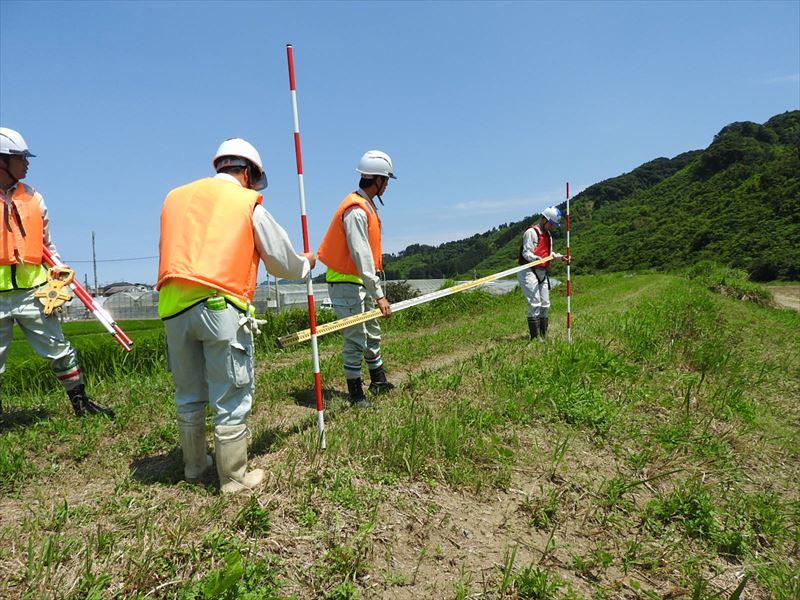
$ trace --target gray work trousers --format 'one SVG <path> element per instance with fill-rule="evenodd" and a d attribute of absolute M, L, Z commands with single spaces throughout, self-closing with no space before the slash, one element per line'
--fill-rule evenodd
<path fill-rule="evenodd" d="M 519 272 L 517 275 L 519 283 L 528 306 L 527 318 L 548 318 L 548 314 L 550 305 L 550 285 L 547 269 L 531 268 Z"/>
<path fill-rule="evenodd" d="M 65 338 L 58 318 L 55 313 L 45 317 L 43 306 L 34 296 L 35 289 L 30 290 L 9 291 L 0 293 L 0 374 L 5 371 L 7 353 L 12 340 L 14 322 L 18 325 L 30 345 L 38 355 L 50 361 L 50 367 L 67 392 L 84 383 L 78 361 L 77 352 Z"/>
<path fill-rule="evenodd" d="M 228 426 L 245 424 L 251 410 L 254 388 L 253 337 L 250 331 L 239 324 L 242 313 L 230 305 L 221 310 L 212 310 L 203 302 L 175 316 L 164 320 L 167 342 L 169 368 L 172 374 L 175 387 L 175 401 L 178 415 L 186 415 L 202 409 L 209 403 L 214 413 L 214 424 Z"/>
<path fill-rule="evenodd" d="M 373 369 L 380 367 L 382 363 L 380 343 L 381 339 L 381 330 L 377 319 L 373 319 L 364 323 L 354 325 L 343 330 L 343 359 L 345 379 L 352 379 L 361 377 L 362 362 L 366 361 L 368 368 Z M 374 309 L 376 305 L 362 285 L 346 283 L 337 283 L 328 285 L 332 306 L 336 315 L 339 319 Z"/>

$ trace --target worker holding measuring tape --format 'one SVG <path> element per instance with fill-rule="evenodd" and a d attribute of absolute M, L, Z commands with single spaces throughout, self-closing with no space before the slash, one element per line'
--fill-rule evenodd
<path fill-rule="evenodd" d="M 546 340 L 548 327 L 548 315 L 550 304 L 550 282 L 548 274 L 549 262 L 519 272 L 517 276 L 528 306 L 527 317 L 530 339 Z M 538 224 L 530 226 L 523 235 L 519 251 L 518 262 L 521 265 L 552 255 L 554 260 L 563 261 L 569 261 L 568 257 L 552 251 L 552 229 L 560 226 L 561 212 L 557 207 L 551 206 L 543 210 Z"/>
<path fill-rule="evenodd" d="M 382 271 L 381 224 L 374 200 L 375 196 L 383 204 L 381 197 L 388 185 L 389 179 L 395 179 L 391 157 L 382 151 L 370 150 L 360 158 L 356 171 L 360 174 L 359 189 L 349 194 L 340 204 L 318 249 L 317 257 L 327 265 L 326 279 L 333 308 L 339 319 L 374 309 L 376 304 L 385 318 L 391 314 L 390 304 L 385 296 L 378 273 Z M 361 371 L 363 361 L 367 363 L 370 380 L 369 391 L 375 394 L 387 391 L 394 387 L 386 378 L 381 353 L 381 332 L 379 322 L 375 319 L 343 329 L 343 355 L 344 371 L 351 405 L 368 408 L 369 404 L 363 391 Z"/>
<path fill-rule="evenodd" d="M 76 350 L 64 337 L 59 320 L 53 312 L 71 297 L 63 288 L 75 275 L 68 269 L 52 269 L 49 273 L 44 264 L 44 246 L 57 258 L 58 254 L 50 236 L 48 210 L 41 194 L 20 180 L 26 177 L 30 157 L 34 157 L 21 134 L 14 130 L 0 127 L 0 196 L 3 206 L 3 221 L 0 225 L 0 373 L 4 373 L 7 352 L 12 340 L 13 324 L 17 323 L 31 346 L 40 356 L 50 360 L 50 367 L 64 388 L 76 415 L 99 414 L 114 417 L 114 411 L 100 406 L 87 396 Z M 52 300 L 48 302 L 46 287 L 54 293 Z"/>
<path fill-rule="evenodd" d="M 260 259 L 272 275 L 292 279 L 304 279 L 316 263 L 313 253 L 296 253 L 287 234 L 262 205 L 261 191 L 267 187 L 267 180 L 259 153 L 251 144 L 239 137 L 222 142 L 212 161 L 217 176 L 201 179 L 175 189 L 168 194 L 162 207 L 159 271 L 157 287 L 159 291 L 159 315 L 165 323 L 169 366 L 173 376 L 177 414 L 186 480 L 197 481 L 213 463 L 206 451 L 205 424 L 206 406 L 210 404 L 214 414 L 214 434 L 217 469 L 222 493 L 231 493 L 254 488 L 263 481 L 264 473 L 260 468 L 247 472 L 248 417 L 251 410 L 254 389 L 253 332 L 258 330 L 252 305 Z"/>

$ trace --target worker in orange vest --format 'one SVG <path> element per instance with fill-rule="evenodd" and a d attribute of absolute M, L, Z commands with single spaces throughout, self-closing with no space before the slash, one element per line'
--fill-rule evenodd
<path fill-rule="evenodd" d="M 316 263 L 313 253 L 296 253 L 286 232 L 262 205 L 261 191 L 267 187 L 267 181 L 260 155 L 251 144 L 239 137 L 222 142 L 212 161 L 217 176 L 201 179 L 175 189 L 168 194 L 162 207 L 159 271 L 157 287 L 159 291 L 158 309 L 166 330 L 169 366 L 173 376 L 185 478 L 189 481 L 198 481 L 213 463 L 206 451 L 205 422 L 206 405 L 210 405 L 213 412 L 216 464 L 222 493 L 231 493 L 254 488 L 264 480 L 263 469 L 247 470 L 248 419 L 254 390 L 253 331 L 257 326 L 252 305 L 259 262 L 263 261 L 267 270 L 278 277 L 303 280 Z"/>
<path fill-rule="evenodd" d="M 370 150 L 361 157 L 356 170 L 360 175 L 359 189 L 349 194 L 340 204 L 318 249 L 318 258 L 327 265 L 326 279 L 333 309 L 339 319 L 370 310 L 377 305 L 384 317 L 391 315 L 391 309 L 382 287 L 379 275 L 382 270 L 381 223 L 374 200 L 375 196 L 383 204 L 381 197 L 388 185 L 389 179 L 395 179 L 391 158 L 382 151 Z M 381 334 L 379 322 L 375 319 L 343 329 L 343 361 L 349 399 L 353 406 L 368 407 L 369 403 L 363 391 L 361 374 L 362 362 L 366 362 L 370 378 L 369 391 L 376 394 L 387 391 L 395 387 L 386 378 L 381 353 Z"/>
<path fill-rule="evenodd" d="M 50 367 L 64 388 L 76 415 L 99 414 L 114 417 L 113 410 L 100 406 L 87 396 L 83 376 L 75 349 L 65 338 L 58 318 L 55 314 L 45 315 L 43 306 L 34 296 L 35 291 L 47 282 L 48 270 L 43 264 L 43 249 L 45 244 L 57 259 L 58 254 L 50 236 L 48 210 L 41 194 L 32 187 L 22 182 L 27 173 L 30 157 L 34 157 L 21 134 L 14 130 L 2 127 L 0 131 L 0 197 L 3 207 L 3 221 L 0 225 L 0 373 L 4 373 L 7 351 L 12 340 L 13 324 L 17 323 L 31 346 L 40 356 L 50 360 Z"/>

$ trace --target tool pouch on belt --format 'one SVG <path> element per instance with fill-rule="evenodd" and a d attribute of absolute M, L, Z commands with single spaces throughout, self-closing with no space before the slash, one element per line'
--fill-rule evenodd
<path fill-rule="evenodd" d="M 59 267 L 57 274 L 52 269 L 48 270 L 48 278 L 47 283 L 34 293 L 34 297 L 38 298 L 44 307 L 44 311 L 45 315 L 50 316 L 55 310 L 61 310 L 64 303 L 71 299 L 71 295 L 68 290 L 68 286 L 74 280 L 74 271 L 65 267 Z"/>

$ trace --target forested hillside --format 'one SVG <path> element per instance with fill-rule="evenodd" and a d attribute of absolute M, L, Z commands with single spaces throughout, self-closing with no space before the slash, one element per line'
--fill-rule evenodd
<path fill-rule="evenodd" d="M 723 128 L 707 149 L 687 152 L 670 159 L 660 157 L 620 176 L 594 184 L 572 199 L 572 252 L 581 271 L 607 271 L 646 268 L 676 268 L 706 259 L 746 270 L 754 280 L 793 279 L 800 277 L 800 116 L 800 110 L 779 114 L 762 125 L 750 122 L 735 122 Z M 483 233 L 435 247 L 416 244 L 395 255 L 385 256 L 383 264 L 389 279 L 482 275 L 507 268 L 515 263 L 520 236 L 536 215 L 529 215 L 517 222 L 504 224 Z M 563 248 L 563 230 L 557 234 L 556 248 Z"/>

